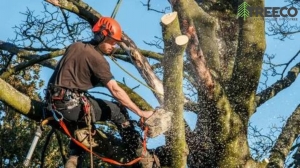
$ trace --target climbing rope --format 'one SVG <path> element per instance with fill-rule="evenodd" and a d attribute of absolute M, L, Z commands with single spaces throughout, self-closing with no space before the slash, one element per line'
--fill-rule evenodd
<path fill-rule="evenodd" d="M 120 5 L 122 1 L 123 0 L 118 0 L 118 1 L 115 7 L 111 16 L 111 18 L 115 18 L 116 15 L 119 9 Z"/>
<path fill-rule="evenodd" d="M 158 94 L 162 96 L 164 95 L 160 93 L 152 88 L 145 84 L 134 76 L 129 72 L 123 68 L 120 64 L 119 65 L 115 59 L 114 58 L 112 53 L 110 56 L 109 56 L 112 61 L 122 70 L 138 82 L 149 89 Z"/>
<path fill-rule="evenodd" d="M 123 68 L 122 66 L 117 63 L 113 56 L 113 52 L 110 56 L 110 59 L 121 69 L 130 76 L 138 82 L 144 86 L 148 88 L 154 92 L 162 96 L 163 96 L 163 94 L 158 92 L 152 88 L 145 84 L 141 81 L 135 77 L 130 73 Z M 112 13 L 111 17 L 114 18 L 115 18 L 116 15 L 118 11 L 121 4 L 122 0 L 118 0 L 118 1 Z"/>
<path fill-rule="evenodd" d="M 90 153 L 90 168 L 91 168 L 95 167 L 93 165 L 93 154 L 92 137 L 92 127 L 91 110 L 90 103 L 88 103 L 88 101 L 86 97 L 82 97 L 81 100 L 83 104 L 83 108 L 84 110 L 86 122 L 88 126 L 89 137 L 90 149 L 89 147 Z"/>
<path fill-rule="evenodd" d="M 58 123 L 60 126 L 60 127 L 64 133 L 65 134 L 76 144 L 86 151 L 90 153 L 98 158 L 103 161 L 108 163 L 120 166 L 130 166 L 136 163 L 142 159 L 142 158 L 145 154 L 147 150 L 146 143 L 147 139 L 146 134 L 147 136 L 148 127 L 145 127 L 144 131 L 145 131 L 143 143 L 143 149 L 142 156 L 138 157 L 135 159 L 129 162 L 125 163 L 121 163 L 117 161 L 113 160 L 112 159 L 103 157 L 92 151 L 87 147 L 85 146 L 80 142 L 72 136 L 65 124 L 63 120 L 63 117 L 60 118 L 56 116 L 56 110 L 52 110 L 53 118 L 51 119 L 55 119 Z M 143 123 L 143 120 L 142 121 Z"/>

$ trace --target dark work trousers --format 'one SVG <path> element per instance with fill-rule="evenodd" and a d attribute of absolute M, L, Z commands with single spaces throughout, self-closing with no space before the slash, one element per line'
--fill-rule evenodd
<path fill-rule="evenodd" d="M 116 124 L 119 130 L 122 140 L 126 144 L 128 144 L 128 148 L 132 150 L 137 156 L 141 156 L 142 143 L 142 139 L 140 133 L 136 131 L 132 123 L 126 127 L 121 125 L 127 121 L 128 121 L 129 117 L 128 112 L 125 107 L 116 102 L 113 102 L 100 99 L 97 99 L 93 97 L 88 97 L 91 105 L 94 112 L 94 117 L 96 121 L 111 121 Z M 66 109 L 63 102 L 58 102 L 54 104 L 58 107 L 58 110 L 63 114 L 64 118 L 67 122 L 66 122 L 69 126 L 70 131 L 74 133 L 75 130 L 79 128 L 85 127 L 86 125 L 84 121 L 84 113 L 82 110 L 82 106 L 80 105 L 71 109 Z M 70 155 L 79 156 L 85 151 L 75 144 L 70 140 Z"/>

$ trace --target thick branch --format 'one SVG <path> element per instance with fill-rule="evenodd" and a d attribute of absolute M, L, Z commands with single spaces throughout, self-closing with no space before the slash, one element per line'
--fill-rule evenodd
<path fill-rule="evenodd" d="M 137 106 L 143 110 L 153 110 L 153 109 L 141 96 L 125 85 L 119 82 L 118 81 L 118 85 L 124 89 L 127 94 L 128 94 L 130 98 Z"/>
<path fill-rule="evenodd" d="M 300 105 L 298 105 L 298 106 L 293 113 L 289 118 L 278 139 L 271 151 L 270 160 L 270 161 L 267 167 L 269 168 L 280 167 L 284 167 L 284 163 L 286 158 L 289 153 L 290 149 L 292 146 L 294 141 L 297 137 L 300 132 Z"/>
<path fill-rule="evenodd" d="M 152 51 L 146 50 L 139 50 L 141 53 L 142 54 L 146 57 L 149 58 L 154 59 L 159 61 L 163 59 L 163 55 L 160 54 Z"/>
<path fill-rule="evenodd" d="M 1 78 L 0 80 L 0 101 L 1 101 L 14 109 L 20 113 L 32 119 L 36 120 L 40 120 L 42 115 L 42 102 L 37 102 L 39 101 L 32 100 L 27 96 L 21 93 L 14 88 L 3 80 Z"/>
<path fill-rule="evenodd" d="M 176 134 L 171 134 L 169 138 L 169 142 L 171 150 L 171 156 L 172 158 L 171 167 L 185 167 L 186 163 L 187 156 L 185 152 L 187 148 L 185 140 L 185 125 L 183 117 L 183 107 L 184 103 L 183 88 L 182 81 L 183 83 L 183 53 L 186 47 L 188 41 L 188 37 L 184 35 L 181 35 L 178 18 L 177 17 L 177 11 L 169 14 L 164 15 L 161 19 L 162 25 L 163 27 L 164 51 L 165 56 L 163 61 L 164 69 L 164 74 L 163 79 L 165 96 L 164 97 L 164 105 L 165 109 L 174 113 L 172 120 L 173 124 L 170 131 L 172 133 L 176 132 Z"/>
<path fill-rule="evenodd" d="M 152 51 L 146 50 L 139 50 L 140 53 L 146 57 L 149 58 L 160 61 L 161 60 L 163 59 L 163 55 L 160 54 Z M 126 51 L 122 49 L 118 49 L 115 51 L 115 55 L 116 54 L 128 55 L 127 51 Z"/>
<path fill-rule="evenodd" d="M 77 15 L 83 19 L 89 22 L 90 25 L 94 25 L 98 20 L 101 16 L 100 14 L 87 4 L 80 0 L 44 0 L 47 2 L 53 5 L 67 10 Z"/>
<path fill-rule="evenodd" d="M 285 89 L 291 85 L 296 79 L 300 72 L 300 62 L 293 67 L 291 69 L 288 73 L 283 79 L 279 80 L 273 84 L 268 88 L 264 90 L 256 95 L 256 103 L 257 107 L 264 103 L 275 96 L 281 91 Z"/>
<path fill-rule="evenodd" d="M 198 37 L 198 42 L 204 54 L 203 56 L 204 56 L 208 66 L 211 70 L 215 70 L 216 71 L 219 69 L 220 65 L 217 42 L 216 31 L 216 19 L 212 17 L 207 13 L 200 7 L 198 5 L 195 1 L 176 1 L 174 5 L 174 9 L 177 11 L 183 11 L 179 13 L 181 14 L 180 19 L 183 23 L 181 23 L 182 25 L 183 32 L 188 34 L 192 34 L 192 32 L 196 32 L 199 38 Z M 194 26 L 190 26 L 194 24 Z M 195 49 L 198 50 L 200 49 Z"/>
<path fill-rule="evenodd" d="M 41 62 L 50 58 L 53 58 L 64 54 L 65 50 L 63 48 L 62 50 L 58 50 L 41 56 L 38 56 L 34 55 L 29 61 L 21 63 L 14 67 L 6 70 L 6 72 L 2 73 L 0 77 L 0 78 L 5 79 L 7 78 L 16 72 L 17 72 L 25 68 L 33 65 L 37 63 Z"/>
<path fill-rule="evenodd" d="M 25 50 L 20 49 L 20 48 L 15 45 L 11 43 L 3 42 L 5 41 L 0 40 L 0 50 L 4 50 L 9 52 L 13 54 L 22 55 L 32 55 L 32 52 Z"/>
<path fill-rule="evenodd" d="M 193 73 L 195 77 L 197 83 L 203 87 L 203 90 L 206 90 L 208 95 L 212 95 L 212 91 L 214 86 L 214 82 L 206 59 L 210 59 L 212 61 L 208 61 L 212 64 L 213 57 L 203 54 L 202 46 L 201 46 L 199 41 L 200 35 L 206 32 L 210 32 L 212 30 L 197 32 L 201 29 L 196 27 L 193 20 L 197 16 L 201 16 L 205 18 L 198 18 L 204 25 L 208 25 L 206 23 L 210 22 L 208 18 L 211 18 L 200 8 L 196 8 L 190 6 L 196 6 L 198 5 L 191 1 L 187 2 L 188 1 L 174 1 L 175 3 L 173 4 L 174 10 L 181 11 L 179 14 L 179 18 L 181 23 L 181 31 L 189 37 L 190 39 L 186 50 L 188 58 L 191 62 Z M 196 19 L 195 22 L 199 22 Z M 212 50 L 207 53 L 211 53 Z M 216 67 L 215 65 L 210 67 Z M 211 41 L 210 39 L 207 41 Z"/>
<path fill-rule="evenodd" d="M 266 46 L 264 20 L 255 20 L 255 21 L 250 18 L 245 20 L 241 19 L 239 21 L 239 27 L 240 31 L 239 34 L 238 49 L 233 70 L 232 78 L 225 88 L 228 88 L 227 93 L 231 95 L 230 98 L 232 103 L 237 104 L 235 107 L 235 111 L 238 111 L 243 113 L 245 119 L 252 115 L 255 110 L 255 96 L 260 77 L 262 66 L 263 59 L 263 55 Z M 251 6 L 255 6 L 264 7 L 263 0 L 257 1 L 251 1 L 249 0 L 248 4 Z M 255 36 L 252 36 L 254 32 Z"/>
<path fill-rule="evenodd" d="M 16 45 L 2 41 L 0 39 L 0 50 L 4 50 L 10 52 L 10 53 L 15 54 L 21 58 L 28 60 L 35 59 L 41 56 L 33 55 L 34 54 L 30 51 L 24 50 L 17 47 Z M 54 69 L 56 65 L 57 61 L 54 59 L 48 59 L 38 63 L 41 65 L 47 67 L 51 69 Z M 55 52 L 57 52 L 56 50 Z"/>
<path fill-rule="evenodd" d="M 160 61 L 161 60 L 163 59 L 163 55 L 160 54 L 152 51 L 146 50 L 139 50 L 141 53 L 142 54 L 146 57 L 149 58 Z M 122 49 L 116 49 L 114 52 L 114 56 L 115 54 L 122 55 L 128 55 L 127 51 L 126 51 Z"/>
<path fill-rule="evenodd" d="M 154 90 L 153 93 L 158 100 L 160 104 L 163 104 L 163 87 L 162 83 L 159 79 L 155 74 L 152 69 L 148 61 L 139 51 L 137 47 L 134 43 L 127 35 L 123 33 L 123 42 L 120 43 L 121 48 L 125 50 L 130 57 L 133 63 L 143 78 L 150 87 Z"/>

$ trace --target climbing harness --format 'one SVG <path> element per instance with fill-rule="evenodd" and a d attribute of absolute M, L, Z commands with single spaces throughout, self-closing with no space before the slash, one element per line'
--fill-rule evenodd
<path fill-rule="evenodd" d="M 86 120 L 87 125 L 90 125 L 88 129 L 89 135 L 89 139 L 90 141 L 88 146 L 84 144 L 74 137 L 72 135 L 68 129 L 64 121 L 64 118 L 61 112 L 57 110 L 53 102 L 51 94 L 49 95 L 48 96 L 48 102 L 47 111 L 51 112 L 51 117 L 49 117 L 42 121 L 42 124 L 45 125 L 51 123 L 48 121 L 53 120 L 55 120 L 59 125 L 63 133 L 67 135 L 70 139 L 72 141 L 86 151 L 90 153 L 91 160 L 92 159 L 94 155 L 95 156 L 99 159 L 105 162 L 116 165 L 121 166 L 129 166 L 134 164 L 141 160 L 142 160 L 145 155 L 147 150 L 146 143 L 147 137 L 148 127 L 144 127 L 144 135 L 142 144 L 143 146 L 143 151 L 141 156 L 127 163 L 121 163 L 116 161 L 112 159 L 101 156 L 93 151 L 92 149 L 95 144 L 90 140 L 94 139 L 90 136 L 92 136 L 91 129 L 92 122 L 91 111 L 91 106 L 86 96 L 81 96 L 81 100 L 82 108 L 87 117 Z M 65 95 L 68 91 L 60 91 L 64 93 Z M 64 97 L 59 94 L 57 94 L 61 97 Z M 91 162 L 91 167 L 93 166 Z M 50 92 L 52 91 L 47 91 Z"/>
<path fill-rule="evenodd" d="M 56 98 L 52 100 L 52 96 L 48 97 L 49 101 L 48 102 L 47 111 L 51 111 L 51 117 L 45 117 L 44 115 L 44 120 L 41 122 L 40 127 L 37 128 L 34 138 L 29 151 L 23 164 L 26 167 L 28 167 L 32 155 L 38 141 L 41 136 L 42 132 L 42 127 L 46 125 L 52 126 L 51 121 L 56 121 L 59 125 L 63 132 L 65 134 L 77 145 L 86 151 L 90 153 L 91 163 L 91 168 L 93 167 L 93 156 L 95 156 L 104 162 L 120 166 L 130 166 L 142 160 L 145 155 L 147 151 L 147 147 L 146 144 L 148 128 L 145 124 L 144 118 L 141 118 L 140 123 L 142 126 L 144 133 L 142 145 L 143 147 L 142 155 L 131 161 L 126 163 L 121 163 L 112 159 L 104 157 L 99 155 L 93 151 L 93 147 L 98 144 L 93 144 L 92 139 L 92 125 L 93 117 L 95 117 L 91 115 L 91 108 L 90 104 L 88 100 L 85 96 L 81 96 L 81 102 L 83 106 L 83 111 L 85 112 L 85 116 L 86 122 L 88 126 L 89 138 L 90 142 L 88 143 L 91 145 L 84 144 L 76 139 L 76 138 L 72 136 L 65 123 L 64 118 L 61 112 L 55 108 L 53 100 L 59 100 L 63 99 L 66 93 L 64 89 Z M 152 88 L 148 86 L 136 78 L 122 67 L 113 59 L 111 54 L 110 59 L 125 72 L 140 83 L 154 92 L 158 94 L 163 95 Z M 118 0 L 111 17 L 115 18 L 122 0 Z M 154 157 L 155 163 L 159 163 L 158 159 Z M 73 106 L 77 105 L 75 103 Z M 71 106 L 67 108 L 72 108 Z"/>
<path fill-rule="evenodd" d="M 72 135 L 66 125 L 64 121 L 63 115 L 60 111 L 56 109 L 50 91 L 47 92 L 51 95 L 46 96 L 47 101 L 47 105 L 44 109 L 43 114 L 43 119 L 38 127 L 34 138 L 29 151 L 24 162 L 23 163 L 24 167 L 28 167 L 30 162 L 31 157 L 39 139 L 41 137 L 42 131 L 45 125 L 49 125 L 56 129 L 58 125 L 61 131 L 72 141 L 77 145 L 86 151 L 90 153 L 91 161 L 92 162 L 94 156 L 103 161 L 112 164 L 120 166 L 130 166 L 142 160 L 147 152 L 147 148 L 146 144 L 147 138 L 148 127 L 143 127 L 144 134 L 143 136 L 143 140 L 142 144 L 143 148 L 141 156 L 136 158 L 129 162 L 125 163 L 121 163 L 112 159 L 101 156 L 93 151 L 93 148 L 95 145 L 92 140 L 91 126 L 88 127 L 89 137 L 88 139 L 90 140 L 89 145 L 84 144 L 74 137 Z M 91 112 L 91 107 L 89 101 L 86 96 L 81 96 L 82 108 L 87 117 L 86 116 L 86 121 L 87 125 L 91 125 L 92 121 Z M 63 98 L 63 95 L 59 94 L 60 95 L 54 96 L 54 100 L 59 100 L 59 98 Z M 66 94 L 66 90 L 61 90 L 62 93 Z M 143 117 L 141 120 L 143 124 L 144 122 Z M 93 162 L 90 166 L 93 167 Z"/>
<path fill-rule="evenodd" d="M 146 134 L 144 135 L 143 146 L 143 152 L 142 156 L 135 159 L 127 163 L 121 163 L 109 158 L 103 157 L 94 152 L 80 142 L 72 136 L 65 124 L 63 120 L 63 117 L 60 117 L 60 118 L 56 116 L 56 111 L 54 110 L 53 109 L 52 113 L 54 116 L 53 118 L 57 121 L 65 134 L 76 144 L 86 151 L 92 154 L 101 160 L 108 163 L 120 166 L 128 166 L 132 165 L 136 163 L 142 159 L 147 149 L 146 146 Z M 147 132 L 147 126 L 144 131 Z"/>
<path fill-rule="evenodd" d="M 115 18 L 116 15 L 118 11 L 121 4 L 122 0 L 118 0 L 118 1 L 112 13 L 111 18 Z"/>

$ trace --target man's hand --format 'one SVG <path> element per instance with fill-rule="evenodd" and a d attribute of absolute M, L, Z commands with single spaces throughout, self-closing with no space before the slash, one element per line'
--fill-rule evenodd
<path fill-rule="evenodd" d="M 141 111 L 140 117 L 143 117 L 147 119 L 148 118 L 153 115 L 154 111 Z"/>
<path fill-rule="evenodd" d="M 172 117 L 173 113 L 169 111 L 165 111 L 164 109 L 158 108 L 157 108 L 153 114 L 152 116 L 145 120 L 144 125 L 148 127 L 147 136 L 151 138 L 153 138 L 159 135 L 164 133 L 169 130 L 172 124 Z"/>

